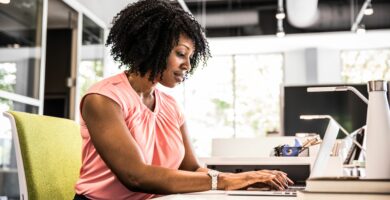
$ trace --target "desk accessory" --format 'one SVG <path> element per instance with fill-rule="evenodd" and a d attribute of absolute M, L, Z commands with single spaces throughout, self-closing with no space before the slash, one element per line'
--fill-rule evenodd
<path fill-rule="evenodd" d="M 385 193 L 390 195 L 390 179 L 361 179 L 356 176 L 348 176 L 344 177 L 329 177 L 311 178 L 306 181 L 306 186 L 305 190 L 312 192 L 327 192 L 350 193 Z"/>
<path fill-rule="evenodd" d="M 303 148 L 299 141 L 296 139 L 294 140 L 294 144 L 295 145 L 291 146 L 287 144 L 280 145 L 274 148 L 274 151 L 272 152 L 273 156 L 288 157 L 295 157 L 293 156 L 297 157 Z"/>
<path fill-rule="evenodd" d="M 310 175 L 310 178 L 323 176 L 323 172 L 325 169 L 327 165 L 330 155 L 329 155 L 332 150 L 334 143 L 335 145 L 337 135 L 340 129 L 347 137 L 350 137 L 354 143 L 364 151 L 365 151 L 363 147 L 353 138 L 350 135 L 340 124 L 329 115 L 301 115 L 300 118 L 305 120 L 322 119 L 329 119 L 329 122 L 321 145 L 319 150 L 312 168 L 312 171 Z"/>
<path fill-rule="evenodd" d="M 389 143 L 390 139 L 390 116 L 389 105 L 386 97 L 387 87 L 387 81 L 381 80 L 375 80 L 371 81 L 368 81 L 367 85 L 369 94 L 369 101 L 356 89 L 350 86 L 322 87 L 312 87 L 307 89 L 308 92 L 322 92 L 345 91 L 349 90 L 353 92 L 365 102 L 368 104 L 367 115 L 367 124 L 366 137 L 364 141 L 364 145 L 367 149 L 366 154 L 366 178 L 371 179 L 390 179 L 390 147 Z"/>
<path fill-rule="evenodd" d="M 390 199 L 390 179 L 361 179 L 358 177 L 322 177 L 320 178 L 311 178 L 306 181 L 306 187 L 304 191 L 298 191 L 297 194 L 299 200 L 326 200 L 330 199 L 335 200 L 343 200 L 347 199 L 362 200 L 386 200 Z"/>
<path fill-rule="evenodd" d="M 367 148 L 366 167 L 366 178 L 378 178 L 390 179 L 390 119 L 389 105 L 386 96 L 387 89 L 387 85 L 385 81 L 378 80 L 376 81 L 369 81 L 368 86 L 369 98 L 367 116 L 367 136 L 365 144 Z"/>
<path fill-rule="evenodd" d="M 355 161 L 359 160 L 360 156 L 361 150 L 354 142 L 350 147 L 348 152 L 344 160 L 343 164 L 346 165 L 350 164 L 354 161 Z M 352 133 L 353 136 L 360 145 L 363 145 L 365 129 L 363 126 L 362 128 L 358 129 L 358 131 L 354 134 Z"/>
<path fill-rule="evenodd" d="M 297 193 L 297 199 L 300 200 L 346 200 L 350 199 L 357 200 L 388 200 L 390 199 L 390 195 L 389 194 L 375 193 L 339 193 L 319 192 L 299 191 Z"/>

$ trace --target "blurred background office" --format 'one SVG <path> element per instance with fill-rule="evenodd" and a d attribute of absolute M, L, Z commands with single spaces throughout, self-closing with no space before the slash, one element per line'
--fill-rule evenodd
<path fill-rule="evenodd" d="M 205 28 L 213 57 L 209 61 L 206 67 L 200 69 L 183 84 L 174 89 L 160 88 L 171 94 L 181 103 L 186 115 L 194 147 L 198 156 L 210 156 L 212 138 L 242 138 L 278 135 L 293 135 L 298 132 L 317 132 L 317 130 L 297 130 L 289 127 L 299 118 L 288 117 L 292 107 L 301 108 L 306 105 L 298 104 L 306 98 L 296 99 L 290 98 L 304 95 L 298 88 L 315 85 L 352 84 L 365 93 L 365 82 L 374 79 L 390 80 L 390 1 L 384 0 L 177 0 L 172 1 L 192 13 Z M 0 111 L 12 110 L 36 113 L 78 120 L 78 107 L 80 98 L 91 84 L 103 78 L 119 72 L 118 65 L 110 56 L 109 47 L 105 47 L 105 38 L 110 28 L 112 17 L 133 0 L 0 0 Z M 9 122 L 0 115 L 0 196 L 8 196 L 9 200 L 18 198 L 16 167 Z M 349 110 L 343 112 L 364 108 L 353 94 L 346 94 L 348 100 Z M 350 132 L 361 125 L 348 122 L 344 124 Z M 338 120 L 343 120 L 341 116 L 333 116 Z M 359 119 L 346 119 L 355 122 Z"/>

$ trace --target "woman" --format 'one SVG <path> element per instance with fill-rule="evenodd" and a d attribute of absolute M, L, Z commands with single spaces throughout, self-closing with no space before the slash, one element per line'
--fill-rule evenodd
<path fill-rule="evenodd" d="M 174 99 L 156 88 L 157 83 L 172 88 L 184 81 L 188 73 L 192 73 L 200 61 L 205 62 L 210 55 L 208 45 L 201 28 L 194 18 L 180 8 L 162 0 L 143 0 L 130 5 L 120 12 L 113 20 L 113 26 L 108 37 L 107 45 L 112 45 L 111 52 L 115 59 L 127 68 L 125 72 L 105 79 L 92 86 L 80 103 L 81 117 L 81 132 L 83 140 L 82 159 L 82 166 L 80 172 L 80 177 L 76 185 L 76 194 L 75 199 L 147 199 L 159 194 L 181 193 L 203 191 L 212 189 L 231 190 L 240 189 L 255 185 L 282 190 L 292 183 L 284 172 L 262 170 L 235 174 L 229 173 L 220 173 L 200 167 L 196 159 L 190 144 L 184 116 Z"/>

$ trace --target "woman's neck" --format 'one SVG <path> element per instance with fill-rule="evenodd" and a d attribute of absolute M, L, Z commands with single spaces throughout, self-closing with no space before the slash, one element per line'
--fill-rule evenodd
<path fill-rule="evenodd" d="M 135 74 L 131 74 L 127 73 L 127 77 L 129 82 L 132 87 L 140 97 L 148 97 L 153 96 L 155 88 L 157 84 L 158 83 L 153 83 L 149 80 L 148 79 L 149 75 L 148 72 L 145 76 L 141 77 L 140 75 Z"/>

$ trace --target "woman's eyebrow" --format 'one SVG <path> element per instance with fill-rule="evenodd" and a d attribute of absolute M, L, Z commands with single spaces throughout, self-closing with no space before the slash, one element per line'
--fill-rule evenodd
<path fill-rule="evenodd" d="M 179 42 L 178 47 L 180 45 L 186 47 L 189 51 L 191 48 L 190 47 L 184 44 L 180 44 Z"/>

